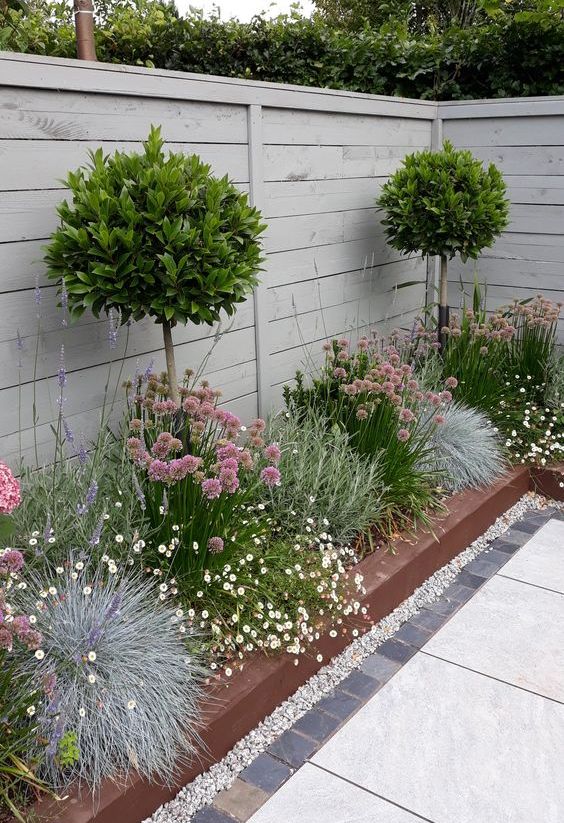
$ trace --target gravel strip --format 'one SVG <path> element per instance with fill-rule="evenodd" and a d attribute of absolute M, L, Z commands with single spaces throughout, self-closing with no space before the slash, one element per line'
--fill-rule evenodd
<path fill-rule="evenodd" d="M 492 542 L 531 511 L 546 509 L 546 499 L 536 494 L 528 493 L 498 519 L 489 529 L 449 563 L 436 572 L 390 614 L 372 627 L 367 633 L 355 640 L 339 655 L 312 677 L 258 726 L 235 745 L 223 759 L 182 789 L 174 799 L 161 807 L 142 823 L 188 823 L 199 809 L 212 802 L 217 793 L 231 786 L 240 772 L 318 702 L 328 694 L 384 642 L 399 630 L 404 623 L 420 611 L 422 607 L 437 600 L 465 566 L 488 548 Z M 551 501 L 552 508 L 560 507 Z"/>

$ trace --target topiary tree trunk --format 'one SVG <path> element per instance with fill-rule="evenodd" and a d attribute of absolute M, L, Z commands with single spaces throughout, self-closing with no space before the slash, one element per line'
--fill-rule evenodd
<path fill-rule="evenodd" d="M 172 327 L 169 321 L 164 320 L 162 324 L 166 363 L 169 386 L 169 397 L 178 404 L 179 400 L 178 384 L 175 360 L 174 347 L 172 337 Z"/>
<path fill-rule="evenodd" d="M 441 254 L 440 261 L 439 296 L 438 317 L 439 341 L 440 342 L 441 352 L 446 344 L 446 334 L 442 331 L 444 327 L 448 327 L 449 321 L 448 290 L 447 256 Z"/>

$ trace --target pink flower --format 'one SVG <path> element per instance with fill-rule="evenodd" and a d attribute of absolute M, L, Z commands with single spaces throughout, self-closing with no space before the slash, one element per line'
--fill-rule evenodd
<path fill-rule="evenodd" d="M 359 407 L 356 413 L 356 418 L 359 420 L 364 420 L 368 418 L 368 413 L 365 407 Z"/>
<path fill-rule="evenodd" d="M 22 569 L 24 562 L 23 554 L 19 551 L 14 549 L 6 549 L 0 556 L 0 574 L 6 574 L 17 573 Z"/>
<path fill-rule="evenodd" d="M 252 429 L 258 433 L 260 433 L 264 431 L 266 427 L 266 424 L 264 420 L 260 418 L 256 418 L 251 424 L 251 429 Z"/>
<path fill-rule="evenodd" d="M 192 415 L 196 413 L 199 408 L 200 402 L 195 396 L 190 396 L 184 400 L 183 407 L 184 410 L 187 414 Z"/>
<path fill-rule="evenodd" d="M 276 465 L 278 464 L 281 458 L 281 451 L 277 444 L 273 443 L 265 447 L 264 453 L 266 458 L 272 463 Z"/>
<path fill-rule="evenodd" d="M 169 468 L 168 464 L 159 459 L 153 459 L 148 466 L 148 475 L 150 480 L 156 482 L 166 482 L 169 478 Z"/>
<path fill-rule="evenodd" d="M 11 632 L 4 626 L 0 626 L 0 649 L 3 649 L 9 651 L 12 649 L 13 639 Z"/>
<path fill-rule="evenodd" d="M 342 367 L 338 367 L 334 369 L 333 374 L 334 378 L 339 379 L 341 379 L 346 378 L 347 374 L 346 370 Z"/>
<path fill-rule="evenodd" d="M 397 434 L 398 440 L 402 442 L 406 442 L 409 438 L 410 435 L 408 430 L 404 428 L 401 428 L 398 432 Z"/>
<path fill-rule="evenodd" d="M 369 347 L 369 339 L 363 336 L 358 341 L 357 346 L 358 350 L 362 351 L 366 351 Z"/>
<path fill-rule="evenodd" d="M 239 482 L 236 471 L 232 469 L 222 467 L 220 471 L 219 478 L 221 484 L 222 490 L 226 491 L 230 494 L 235 493 L 239 486 Z"/>
<path fill-rule="evenodd" d="M 400 421 L 407 423 L 413 422 L 415 420 L 415 416 L 413 412 L 409 409 L 404 407 L 399 411 L 399 417 Z"/>
<path fill-rule="evenodd" d="M 224 549 L 224 542 L 222 538 L 217 536 L 209 538 L 207 546 L 210 553 L 214 554 L 221 553 Z"/>
<path fill-rule="evenodd" d="M 216 451 L 218 459 L 222 462 L 228 459 L 232 458 L 238 461 L 240 454 L 238 447 L 233 443 L 231 442 L 217 448 Z"/>
<path fill-rule="evenodd" d="M 254 461 L 251 453 L 247 449 L 243 449 L 240 453 L 240 458 L 242 466 L 246 469 L 253 469 Z"/>
<path fill-rule="evenodd" d="M 21 502 L 21 496 L 19 483 L 8 466 L 0 462 L 0 514 L 10 514 Z"/>
<path fill-rule="evenodd" d="M 439 396 L 443 402 L 448 403 L 452 402 L 452 395 L 450 391 L 445 390 L 445 391 L 440 392 Z"/>
<path fill-rule="evenodd" d="M 438 425 L 444 424 L 446 418 L 443 416 L 445 415 L 437 414 L 433 417 L 434 422 Z"/>
<path fill-rule="evenodd" d="M 337 343 L 338 347 L 342 349 L 347 349 L 349 346 L 349 342 L 346 338 L 342 338 L 337 341 Z"/>
<path fill-rule="evenodd" d="M 279 470 L 274 466 L 268 466 L 263 469 L 260 474 L 260 479 L 269 487 L 273 487 L 280 484 L 281 480 L 281 476 Z"/>
<path fill-rule="evenodd" d="M 198 470 L 203 463 L 203 459 L 200 457 L 192 455 L 186 455 L 181 459 L 184 464 L 187 474 L 192 474 Z"/>
<path fill-rule="evenodd" d="M 458 379 L 453 376 L 449 376 L 445 381 L 445 385 L 449 388 L 456 388 L 458 384 Z"/>
<path fill-rule="evenodd" d="M 208 478 L 203 481 L 201 485 L 204 496 L 209 500 L 218 498 L 221 494 L 222 488 L 220 480 L 216 478 Z"/>
<path fill-rule="evenodd" d="M 228 469 L 232 470 L 237 473 L 239 467 L 239 463 L 237 459 L 232 457 L 229 457 L 221 462 L 220 468 L 221 470 Z"/>

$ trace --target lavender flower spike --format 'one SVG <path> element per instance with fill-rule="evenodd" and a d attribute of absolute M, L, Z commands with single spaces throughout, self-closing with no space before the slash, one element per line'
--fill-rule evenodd
<path fill-rule="evenodd" d="M 95 546 L 99 544 L 104 524 L 104 518 L 105 517 L 101 516 L 98 521 L 89 541 L 90 546 Z"/>

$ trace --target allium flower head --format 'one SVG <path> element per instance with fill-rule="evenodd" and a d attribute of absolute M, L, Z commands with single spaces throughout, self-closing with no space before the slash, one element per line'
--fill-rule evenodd
<path fill-rule="evenodd" d="M 216 554 L 221 553 L 224 549 L 224 542 L 222 538 L 217 536 L 213 536 L 208 541 L 208 549 L 212 554 Z"/>
<path fill-rule="evenodd" d="M 260 475 L 260 479 L 269 487 L 273 487 L 279 485 L 281 481 L 281 477 L 280 472 L 275 466 L 267 466 L 261 471 Z"/>
<path fill-rule="evenodd" d="M 0 514 L 10 514 L 21 502 L 20 484 L 8 466 L 0 461 Z"/>
<path fill-rule="evenodd" d="M 410 435 L 408 430 L 404 428 L 400 428 L 397 434 L 397 437 L 400 442 L 406 442 L 409 438 Z"/>

